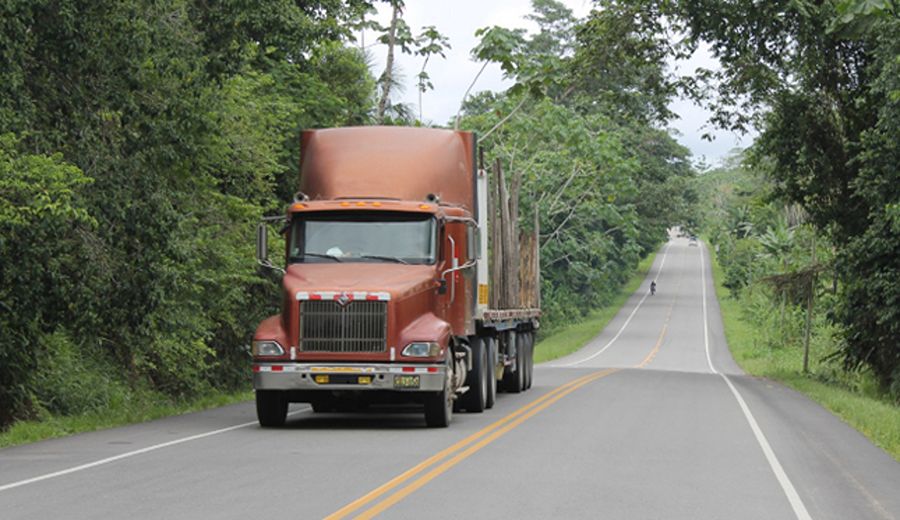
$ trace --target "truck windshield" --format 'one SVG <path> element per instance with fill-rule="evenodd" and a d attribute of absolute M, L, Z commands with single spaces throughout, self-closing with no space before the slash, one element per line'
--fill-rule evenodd
<path fill-rule="evenodd" d="M 428 214 L 373 212 L 355 212 L 328 212 L 299 215 L 292 222 L 289 260 L 293 263 L 365 262 L 419 264 L 431 264 L 435 263 L 436 235 L 435 219 Z"/>

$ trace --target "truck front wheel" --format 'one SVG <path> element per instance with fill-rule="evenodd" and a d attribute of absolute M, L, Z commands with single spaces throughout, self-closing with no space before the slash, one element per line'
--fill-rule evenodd
<path fill-rule="evenodd" d="M 489 381 L 489 360 L 486 342 L 476 335 L 469 337 L 469 343 L 472 353 L 472 367 L 467 376 L 466 384 L 468 388 L 467 392 L 461 396 L 460 403 L 461 408 L 469 412 L 480 413 L 484 411 L 486 407 Z"/>
<path fill-rule="evenodd" d="M 452 418 L 454 393 L 451 387 L 451 365 L 448 360 L 447 367 L 447 376 L 445 379 L 443 390 L 439 392 L 429 392 L 424 398 L 424 413 L 427 426 L 434 428 L 443 428 L 449 426 Z"/>
<path fill-rule="evenodd" d="M 262 427 L 278 427 L 283 425 L 286 419 L 288 406 L 288 402 L 286 397 L 283 392 L 270 390 L 257 390 L 255 395 L 256 399 L 256 406 L 258 421 Z"/>

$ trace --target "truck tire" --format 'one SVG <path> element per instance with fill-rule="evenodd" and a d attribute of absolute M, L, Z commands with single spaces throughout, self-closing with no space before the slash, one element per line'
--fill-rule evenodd
<path fill-rule="evenodd" d="M 317 398 L 309 403 L 314 413 L 326 413 L 335 411 L 335 404 L 334 399 L 330 396 L 322 396 Z"/>
<path fill-rule="evenodd" d="M 487 336 L 482 339 L 488 355 L 488 366 L 486 371 L 487 383 L 487 387 L 488 391 L 486 397 L 485 407 L 489 409 L 493 407 L 495 403 L 497 390 L 496 368 L 497 364 L 497 353 L 496 342 L 494 338 Z"/>
<path fill-rule="evenodd" d="M 472 413 L 482 413 L 486 407 L 486 400 L 488 392 L 488 371 L 489 365 L 487 349 L 485 344 L 481 338 L 477 336 L 469 336 L 469 345 L 472 352 L 472 368 L 467 375 L 466 382 L 468 389 L 459 400 L 460 408 Z"/>
<path fill-rule="evenodd" d="M 511 331 L 507 333 L 508 337 L 507 342 L 515 344 L 515 357 L 516 361 L 514 370 L 508 370 L 504 375 L 504 388 L 507 392 L 514 393 L 520 393 L 524 388 L 524 372 L 525 359 L 524 344 L 522 340 L 522 335 L 516 333 Z"/>
<path fill-rule="evenodd" d="M 533 331 L 525 334 L 525 339 L 527 346 L 525 352 L 526 356 L 525 371 L 525 390 L 532 388 L 533 377 L 534 357 L 534 347 L 535 335 Z"/>
<path fill-rule="evenodd" d="M 283 425 L 286 419 L 288 406 L 288 402 L 286 396 L 283 392 L 275 390 L 257 390 L 255 394 L 257 415 L 259 424 L 263 427 L 278 427 Z"/>
<path fill-rule="evenodd" d="M 452 418 L 453 404 L 452 393 L 446 385 L 441 392 L 431 392 L 425 396 L 424 403 L 424 413 L 427 426 L 433 428 L 443 428 L 448 427 Z"/>
<path fill-rule="evenodd" d="M 453 368 L 451 348 L 447 348 L 448 358 L 445 363 L 447 369 L 447 373 L 442 390 L 438 392 L 430 392 L 425 395 L 424 400 L 424 411 L 426 426 L 434 428 L 446 428 L 451 422 L 454 405 L 454 391 L 451 387 L 453 378 L 452 372 Z"/>

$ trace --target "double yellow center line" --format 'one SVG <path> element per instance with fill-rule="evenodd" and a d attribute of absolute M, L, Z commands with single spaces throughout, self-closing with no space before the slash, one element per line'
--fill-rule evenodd
<path fill-rule="evenodd" d="M 434 455 L 356 500 L 350 503 L 325 518 L 329 520 L 342 519 L 378 500 L 399 487 L 404 486 L 372 507 L 358 515 L 357 519 L 369 519 L 381 513 L 425 485 L 438 476 L 562 398 L 587 384 L 617 371 L 619 369 L 605 369 L 576 379 L 561 386 L 520 408 L 499 420 Z"/>

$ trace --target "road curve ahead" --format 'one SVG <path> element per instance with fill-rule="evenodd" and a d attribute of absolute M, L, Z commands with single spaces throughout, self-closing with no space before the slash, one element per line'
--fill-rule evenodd
<path fill-rule="evenodd" d="M 198 518 L 428 518 L 801 519 L 900 519 L 900 464 L 819 406 L 781 385 L 744 376 L 727 351 L 705 249 L 675 238 L 662 249 L 647 279 L 612 322 L 589 345 L 570 356 L 536 367 L 532 391 L 500 395 L 494 408 L 482 414 L 456 414 L 450 429 L 426 429 L 419 410 L 375 410 L 354 414 L 314 414 L 304 405 L 294 405 L 286 428 L 259 429 L 250 403 L 136 425 L 0 450 L 0 519 Z M 651 278 L 659 283 L 656 296 L 647 293 Z"/>

